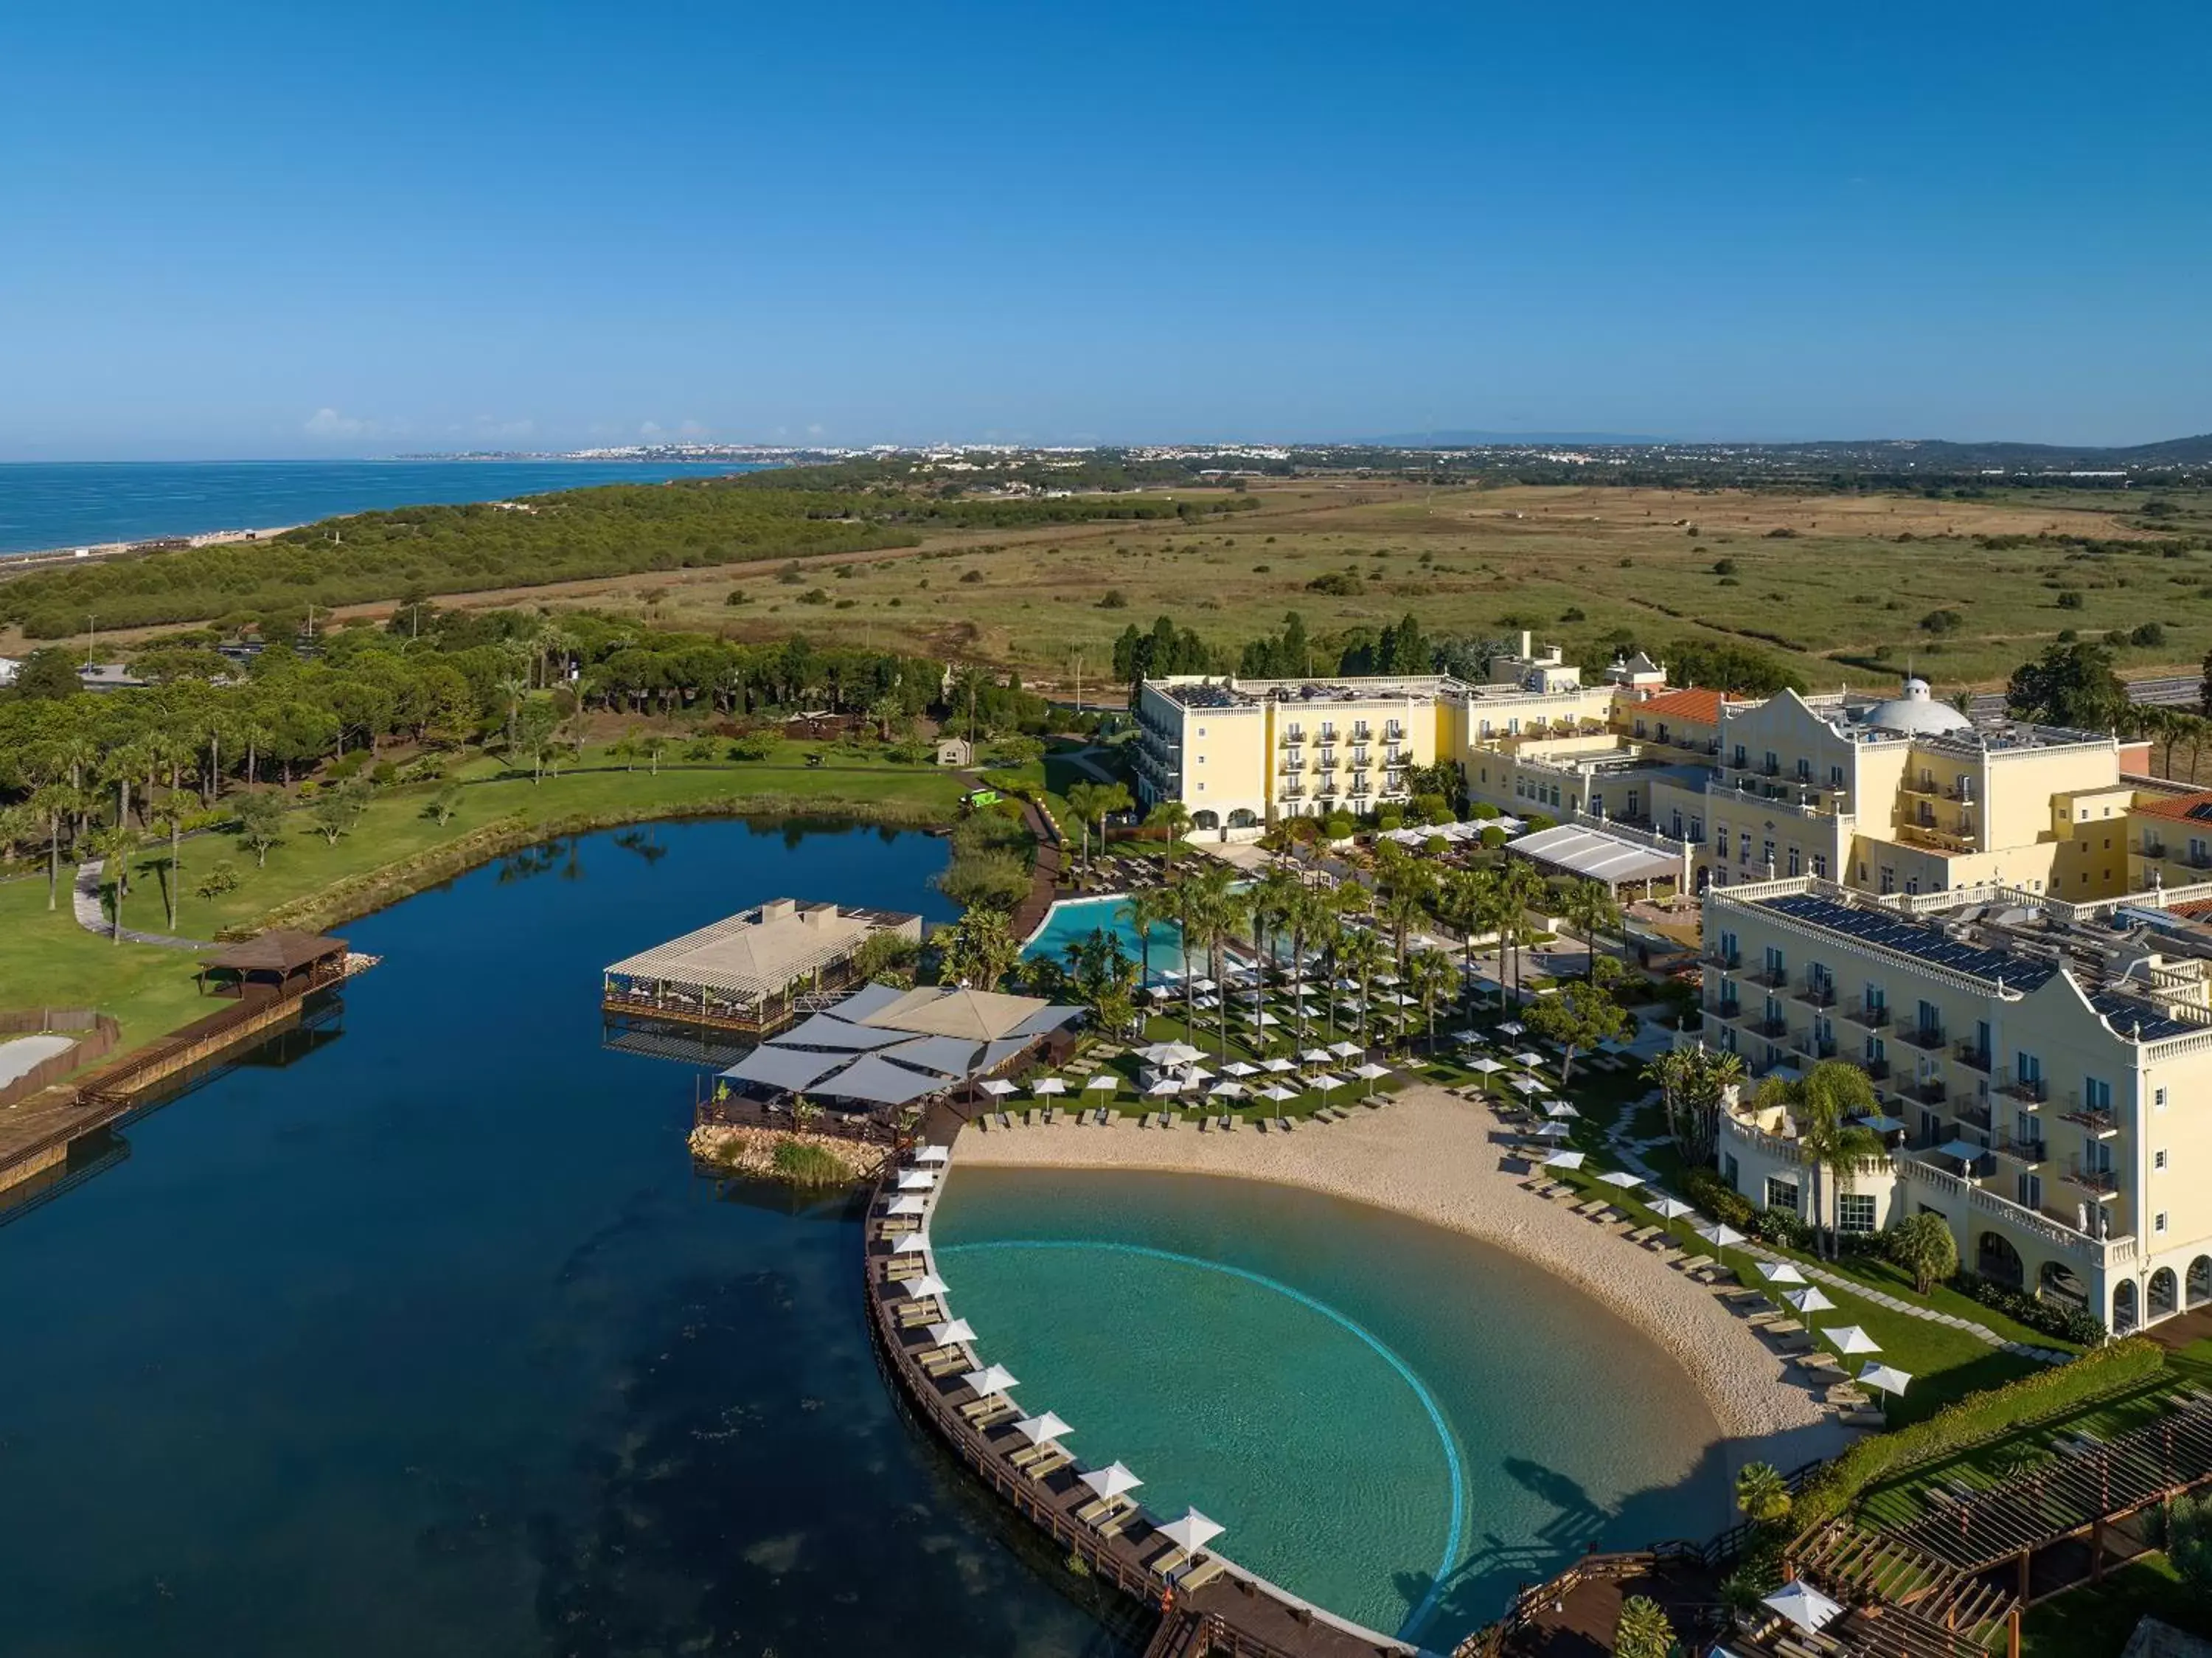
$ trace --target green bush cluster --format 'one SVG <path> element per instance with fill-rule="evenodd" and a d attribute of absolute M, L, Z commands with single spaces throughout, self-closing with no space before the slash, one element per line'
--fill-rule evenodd
<path fill-rule="evenodd" d="M 2043 1300 L 2024 1289 L 1969 1271 L 1961 1271 L 1952 1281 L 1952 1286 L 1977 1301 L 2034 1331 L 2085 1347 L 2099 1345 L 2108 1333 L 2103 1320 L 2086 1309 L 2072 1309 Z"/>
<path fill-rule="evenodd" d="M 1945 1457 L 2148 1381 L 2165 1367 L 2164 1350 L 2145 1337 L 2131 1337 L 1994 1389 L 1972 1393 L 1920 1422 L 1861 1441 L 1816 1473 L 1798 1495 L 1796 1513 L 1808 1528 L 1843 1515 L 1875 1483 L 1924 1462 Z"/>

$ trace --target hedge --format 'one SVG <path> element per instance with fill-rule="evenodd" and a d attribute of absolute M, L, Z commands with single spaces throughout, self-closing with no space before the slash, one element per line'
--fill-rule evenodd
<path fill-rule="evenodd" d="M 1917 1423 L 1865 1438 L 1816 1472 L 1796 1501 L 1796 1514 L 1808 1531 L 1845 1513 L 1872 1484 L 1919 1464 L 1958 1453 L 2149 1380 L 2161 1373 L 2166 1361 L 2163 1348 L 2146 1337 L 2131 1337 L 1997 1388 L 1972 1393 Z"/>
<path fill-rule="evenodd" d="M 2093 1313 L 2041 1300 L 2027 1290 L 1969 1271 L 1960 1271 L 1951 1281 L 1954 1289 L 2039 1332 L 2085 1347 L 2094 1347 L 2103 1342 L 2108 1332 L 2103 1321 Z"/>

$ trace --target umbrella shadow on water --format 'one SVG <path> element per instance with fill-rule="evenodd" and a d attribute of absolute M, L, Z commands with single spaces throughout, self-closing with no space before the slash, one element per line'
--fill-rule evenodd
<path fill-rule="evenodd" d="M 1575 1478 L 1526 1456 L 1506 1456 L 1487 1476 L 1470 1471 L 1472 1480 L 1486 1477 L 1509 1481 L 1539 1500 L 1547 1513 L 1529 1532 L 1511 1539 L 1488 1533 L 1470 1537 L 1462 1564 L 1438 1585 L 1432 1575 L 1416 1571 L 1395 1574 L 1395 1587 L 1409 1607 L 1418 1606 L 1435 1593 L 1434 1607 L 1420 1628 L 1403 1632 L 1426 1648 L 1442 1649 L 1498 1618 L 1521 1588 L 1548 1581 L 1591 1550 L 1633 1550 L 1675 1538 L 1700 1543 L 1730 1523 L 1727 1492 L 1735 1458 L 1727 1441 L 1708 1447 L 1681 1480 L 1632 1492 L 1610 1505 L 1598 1502 Z"/>

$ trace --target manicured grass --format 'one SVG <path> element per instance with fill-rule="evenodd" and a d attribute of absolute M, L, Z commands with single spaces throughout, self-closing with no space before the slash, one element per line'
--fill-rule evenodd
<path fill-rule="evenodd" d="M 2140 1618 L 2148 1614 L 2192 1635 L 2212 1639 L 2212 1602 L 2183 1585 L 2165 1555 L 2146 1556 L 2109 1575 L 2102 1583 L 2074 1589 L 2031 1608 L 2022 1618 L 2022 1658 L 2118 1658 Z"/>
<path fill-rule="evenodd" d="M 778 804 L 894 805 L 950 820 L 957 804 L 958 777 L 933 766 L 904 767 L 831 755 L 821 766 L 808 766 L 798 745 L 764 761 L 649 771 L 569 769 L 538 784 L 480 755 L 455 766 L 452 777 L 465 784 L 459 812 L 443 826 L 425 811 L 438 785 L 398 786 L 380 793 L 360 820 L 332 844 L 314 831 L 307 811 L 295 812 L 285 838 L 257 869 L 252 855 L 226 833 L 198 837 L 184 843 L 184 887 L 175 926 L 182 936 L 207 939 L 332 886 L 428 854 L 504 820 L 539 826 L 577 817 L 663 817 L 724 807 L 733 796 L 750 795 Z M 128 1041 L 141 1042 L 210 1010 L 195 993 L 191 954 L 111 941 L 75 924 L 65 886 L 58 911 L 47 913 L 43 877 L 0 884 L 0 1005 L 95 1006 L 118 1017 Z M 139 854 L 123 917 L 125 926 L 155 933 L 169 930 L 160 888 L 168 847 L 164 844 Z M 238 889 L 211 899 L 191 891 L 219 859 L 234 864 L 242 878 Z M 578 766 L 607 765 L 603 752 L 587 748 Z"/>

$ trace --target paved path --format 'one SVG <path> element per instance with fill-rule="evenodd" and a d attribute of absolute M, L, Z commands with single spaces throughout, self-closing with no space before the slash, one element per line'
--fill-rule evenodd
<path fill-rule="evenodd" d="M 1987 1326 L 1877 1289 L 1831 1269 L 1799 1260 L 1794 1263 L 1808 1279 L 1870 1301 L 1884 1309 L 1927 1322 L 1948 1326 L 1998 1350 L 2051 1364 L 2063 1364 L 2075 1356 L 2069 1353 L 2006 1340 Z M 1666 1136 L 1640 1139 L 1630 1137 L 1627 1126 L 1637 1111 L 1662 1097 L 1656 1088 L 1643 1097 L 1627 1101 L 1605 1134 L 1610 1149 L 1624 1166 L 1656 1184 L 1658 1177 L 1640 1155 L 1666 1143 Z M 1740 1247 L 1756 1259 L 1778 1263 L 1785 1258 L 1763 1245 L 1753 1240 Z"/>
<path fill-rule="evenodd" d="M 108 918 L 99 893 L 105 861 L 91 860 L 78 865 L 72 887 L 72 911 L 80 927 L 106 938 L 118 931 Z M 123 942 L 191 951 L 216 948 L 212 942 L 165 936 L 125 928 L 119 930 Z"/>

